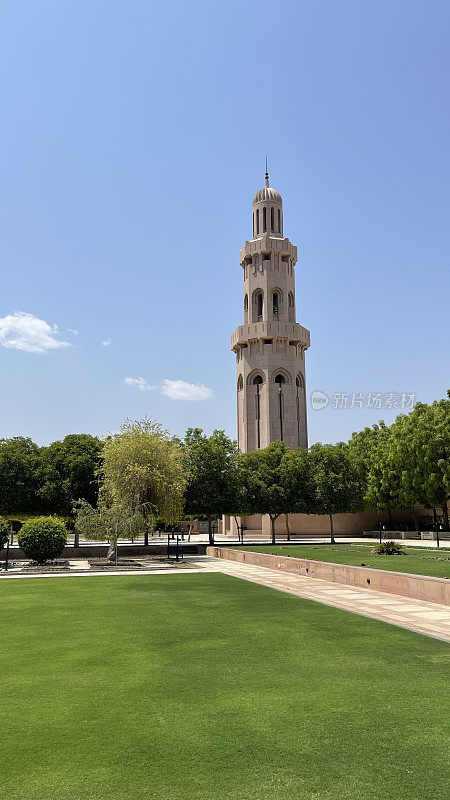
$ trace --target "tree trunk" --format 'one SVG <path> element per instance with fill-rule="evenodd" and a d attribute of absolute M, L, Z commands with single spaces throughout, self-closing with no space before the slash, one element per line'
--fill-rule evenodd
<path fill-rule="evenodd" d="M 144 545 L 147 546 L 148 546 L 149 542 L 149 536 L 148 529 L 148 525 L 146 524 L 144 535 Z"/>
<path fill-rule="evenodd" d="M 449 530 L 449 520 L 448 507 L 446 502 L 442 507 L 443 516 L 444 530 L 447 531 Z"/>
<path fill-rule="evenodd" d="M 238 539 L 239 543 L 241 540 L 241 529 L 238 521 L 238 517 L 237 516 L 233 516 L 234 519 L 237 527 Z"/>
<path fill-rule="evenodd" d="M 290 541 L 290 531 L 288 514 L 287 513 L 285 514 L 286 524 L 287 536 L 287 540 Z"/>
<path fill-rule="evenodd" d="M 212 528 L 212 521 L 211 517 L 208 517 L 208 528 L 209 542 L 210 546 L 214 546 L 214 538 Z"/>
<path fill-rule="evenodd" d="M 332 514 L 329 514 L 330 520 L 330 542 L 331 544 L 335 544 L 334 533 L 333 522 L 333 518 Z"/>
<path fill-rule="evenodd" d="M 115 559 L 116 544 L 116 540 L 114 539 L 110 539 L 109 546 L 106 557 L 106 559 L 110 561 L 114 561 Z"/>
<path fill-rule="evenodd" d="M 272 515 L 269 515 L 271 520 L 272 530 L 272 545 L 275 545 L 276 543 L 275 523 L 275 521 L 277 517 L 272 517 Z"/>
<path fill-rule="evenodd" d="M 414 529 L 417 531 L 419 531 L 419 525 L 418 518 L 417 514 L 413 508 L 412 513 L 412 514 L 414 525 Z"/>

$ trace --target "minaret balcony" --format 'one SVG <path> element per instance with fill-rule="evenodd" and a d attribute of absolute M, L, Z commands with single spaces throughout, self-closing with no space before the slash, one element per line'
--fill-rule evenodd
<path fill-rule="evenodd" d="M 235 330 L 231 337 L 231 349 L 233 350 L 236 346 L 246 343 L 251 339 L 271 338 L 286 338 L 290 340 L 298 342 L 304 349 L 308 349 L 310 345 L 310 332 L 298 323 L 290 322 L 285 323 L 276 321 L 261 321 L 240 326 Z"/>
<path fill-rule="evenodd" d="M 270 235 L 266 233 L 260 237 L 246 242 L 240 253 L 240 262 L 242 265 L 245 259 L 256 255 L 263 252 L 277 253 L 281 256 L 287 256 L 295 263 L 297 260 L 297 247 L 291 243 L 287 237 L 278 237 L 274 234 Z"/>

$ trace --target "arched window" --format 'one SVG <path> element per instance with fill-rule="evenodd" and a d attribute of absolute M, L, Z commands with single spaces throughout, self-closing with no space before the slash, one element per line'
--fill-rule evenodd
<path fill-rule="evenodd" d="M 238 391 L 241 391 L 243 388 L 243 378 L 241 374 L 240 374 L 238 378 L 237 387 Z"/>
<path fill-rule="evenodd" d="M 272 298 L 273 308 L 273 314 L 274 316 L 278 316 L 279 310 L 279 297 L 278 292 L 273 292 Z"/>
<path fill-rule="evenodd" d="M 298 445 L 301 446 L 301 426 L 306 413 L 305 403 L 305 399 L 304 382 L 302 375 L 298 375 L 295 382 L 296 386 L 296 405 L 297 427 L 297 431 Z"/>
<path fill-rule="evenodd" d="M 246 293 L 244 300 L 244 311 L 248 311 L 248 296 Z"/>
<path fill-rule="evenodd" d="M 272 206 L 270 210 L 271 214 L 271 230 L 273 233 L 274 229 L 274 209 Z"/>
<path fill-rule="evenodd" d="M 294 296 L 292 292 L 288 292 L 288 317 L 289 321 L 295 321 L 294 302 Z"/>
<path fill-rule="evenodd" d="M 275 382 L 278 386 L 278 396 L 279 412 L 280 434 L 280 440 L 283 441 L 283 406 L 282 385 L 286 382 L 284 376 L 280 373 L 275 376 Z"/>
<path fill-rule="evenodd" d="M 259 235 L 260 226 L 259 219 L 259 209 L 257 209 L 256 212 L 256 234 Z"/>
<path fill-rule="evenodd" d="M 256 421 L 257 443 L 257 447 L 259 450 L 261 445 L 260 426 L 260 417 L 261 419 L 260 410 L 260 388 L 263 382 L 262 376 L 258 375 L 253 379 L 253 383 L 256 387 L 256 409 L 255 407 L 256 415 Z"/>
<path fill-rule="evenodd" d="M 278 211 L 278 232 L 281 233 L 281 213 L 279 208 Z"/>
<path fill-rule="evenodd" d="M 266 232 L 267 228 L 267 210 L 265 206 L 263 209 L 263 232 Z"/>
<path fill-rule="evenodd" d="M 261 321 L 263 314 L 263 293 L 260 291 L 258 291 L 255 296 L 256 312 L 256 321 Z"/>
<path fill-rule="evenodd" d="M 253 239 L 255 236 L 255 215 L 253 211 Z"/>

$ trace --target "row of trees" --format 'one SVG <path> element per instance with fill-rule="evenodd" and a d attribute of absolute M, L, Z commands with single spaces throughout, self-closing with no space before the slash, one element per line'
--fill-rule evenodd
<path fill-rule="evenodd" d="M 70 434 L 61 441 L 52 442 L 48 447 L 39 447 L 30 438 L 18 437 L 7 439 L 0 439 L 0 514 L 57 513 L 64 515 L 71 515 L 74 498 L 84 498 L 93 505 L 97 503 L 98 489 L 98 477 L 97 472 L 100 466 L 103 443 L 96 437 L 85 434 Z"/>
<path fill-rule="evenodd" d="M 417 528 L 419 524 L 413 506 L 420 504 L 433 510 L 436 520 L 437 510 L 441 511 L 445 530 L 449 530 L 448 502 L 450 495 L 450 389 L 446 398 L 431 404 L 417 403 L 409 415 L 400 415 L 390 427 L 382 422 L 352 435 L 349 444 L 350 455 L 360 474 L 364 488 L 364 507 L 379 511 L 410 510 Z"/>
<path fill-rule="evenodd" d="M 264 449 L 243 454 L 238 452 L 235 443 L 226 438 L 222 431 L 216 431 L 208 438 L 198 429 L 188 431 L 185 441 L 185 455 L 187 478 L 185 494 L 185 507 L 190 515 L 208 517 L 211 543 L 211 521 L 222 514 L 234 516 L 238 526 L 238 517 L 256 514 L 268 514 L 271 521 L 273 543 L 275 543 L 275 524 L 278 517 L 285 514 L 288 531 L 290 513 L 329 515 L 331 538 L 333 542 L 333 514 L 360 511 L 364 505 L 364 487 L 362 477 L 351 458 L 348 445 L 314 445 L 308 450 L 290 450 L 282 441 L 274 442 Z M 201 464 L 201 469 L 196 468 L 197 463 Z"/>
<path fill-rule="evenodd" d="M 353 434 L 349 442 L 332 445 L 315 444 L 308 450 L 291 451 L 281 442 L 275 442 L 263 450 L 242 454 L 223 431 L 215 431 L 208 437 L 199 429 L 190 429 L 183 440 L 174 438 L 157 423 L 147 419 L 140 422 L 127 421 L 119 432 L 103 441 L 84 435 L 72 435 L 45 448 L 38 448 L 28 439 L 0 440 L 0 513 L 41 510 L 68 513 L 77 499 L 77 528 L 89 537 L 114 539 L 144 531 L 148 537 L 157 517 L 172 525 L 184 516 L 208 518 L 211 537 L 212 522 L 224 513 L 235 517 L 268 513 L 272 523 L 272 535 L 275 540 L 275 521 L 281 515 L 296 513 L 329 515 L 332 540 L 334 514 L 371 509 L 390 512 L 398 509 L 414 511 L 416 502 L 441 511 L 448 529 L 447 503 L 450 491 L 450 398 L 429 404 L 418 404 L 409 415 L 401 415 L 390 427 L 382 423 Z"/>

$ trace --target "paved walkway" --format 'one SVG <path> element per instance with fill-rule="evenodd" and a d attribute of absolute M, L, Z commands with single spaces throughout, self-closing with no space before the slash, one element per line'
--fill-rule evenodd
<path fill-rule="evenodd" d="M 190 565 L 190 569 L 172 568 L 131 571 L 126 570 L 102 572 L 80 571 L 78 577 L 125 575 L 191 574 L 202 572 L 219 572 L 328 605 L 399 626 L 423 634 L 450 642 L 450 609 L 442 605 L 363 588 L 352 587 L 319 579 L 291 574 L 263 567 L 204 556 L 192 556 L 185 559 Z M 35 575 L 25 574 L 3 575 L 1 580 L 12 579 L 75 577 L 78 573 L 42 574 Z"/>
<path fill-rule="evenodd" d="M 442 605 L 363 588 L 348 586 L 315 578 L 295 575 L 262 567 L 219 559 L 210 559 L 214 562 L 220 561 L 218 570 L 227 574 L 305 598 L 386 622 L 450 642 L 450 609 Z"/>

